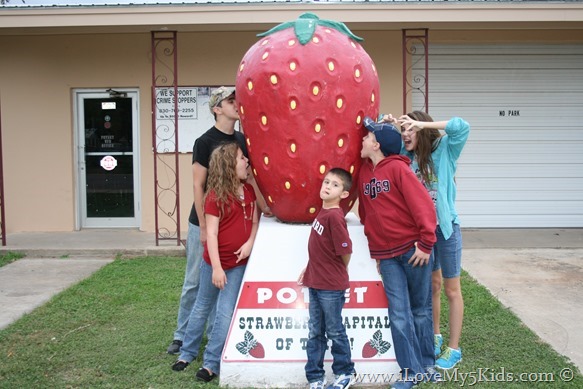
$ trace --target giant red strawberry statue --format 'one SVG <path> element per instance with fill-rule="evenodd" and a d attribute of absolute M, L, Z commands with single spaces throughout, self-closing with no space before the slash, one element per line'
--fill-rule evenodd
<path fill-rule="evenodd" d="M 341 167 L 351 172 L 356 178 L 361 162 L 360 153 L 362 137 L 367 133 L 362 124 L 365 116 L 377 117 L 379 104 L 379 85 L 377 72 L 372 60 L 358 42 L 363 40 L 356 36 L 342 23 L 320 19 L 314 14 L 304 13 L 294 22 L 286 22 L 260 35 L 261 39 L 247 51 L 240 64 L 236 80 L 236 92 L 242 129 L 245 134 L 256 181 L 274 215 L 281 221 L 295 223 L 311 223 L 321 207 L 319 189 L 324 175 L 331 167 Z M 342 201 L 341 206 L 346 214 L 352 208 L 357 194 L 357 188 L 353 187 L 348 198 Z"/>

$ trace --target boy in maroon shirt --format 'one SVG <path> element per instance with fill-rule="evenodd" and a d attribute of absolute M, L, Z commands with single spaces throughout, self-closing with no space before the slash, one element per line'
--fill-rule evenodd
<path fill-rule="evenodd" d="M 306 377 L 310 385 L 310 389 L 319 389 L 326 388 L 326 381 L 323 363 L 328 339 L 332 340 L 333 372 L 336 378 L 330 389 L 346 389 L 354 383 L 354 364 L 351 359 L 350 346 L 342 320 L 341 313 L 345 300 L 345 290 L 350 287 L 347 268 L 352 252 L 352 242 L 349 236 L 343 210 L 339 206 L 340 201 L 348 196 L 352 183 L 351 174 L 344 169 L 334 168 L 329 171 L 325 177 L 320 190 L 320 196 L 323 201 L 322 208 L 313 223 L 308 243 L 309 262 L 297 282 L 309 287 L 309 334 L 307 344 L 307 362 L 305 367 Z"/>

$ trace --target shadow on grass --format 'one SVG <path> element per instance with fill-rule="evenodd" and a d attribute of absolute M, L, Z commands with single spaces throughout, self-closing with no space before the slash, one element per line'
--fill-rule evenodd
<path fill-rule="evenodd" d="M 209 384 L 198 384 L 193 377 L 200 366 L 200 359 L 181 372 L 173 372 L 170 367 L 177 357 L 166 354 L 165 350 L 172 339 L 185 266 L 185 258 L 144 257 L 131 260 L 117 260 L 98 271 L 94 275 L 54 297 L 51 301 L 0 332 L 0 388 L 84 388 L 88 387 L 147 388 L 218 387 L 218 379 Z M 479 387 L 560 387 L 570 388 L 583 387 L 583 378 L 578 372 L 571 383 L 562 383 L 559 374 L 564 369 L 571 369 L 576 373 L 576 368 L 528 329 L 481 286 L 464 273 L 462 279 L 466 309 L 462 343 L 464 358 L 458 369 L 448 375 L 449 381 L 438 386 L 442 388 L 466 386 Z M 447 334 L 447 305 L 444 300 L 442 331 Z M 524 379 L 537 382 L 509 382 L 510 378 L 520 380 L 523 373 L 527 374 Z"/>

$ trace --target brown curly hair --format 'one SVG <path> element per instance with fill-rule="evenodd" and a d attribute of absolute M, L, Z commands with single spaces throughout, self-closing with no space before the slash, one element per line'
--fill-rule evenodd
<path fill-rule="evenodd" d="M 440 130 L 434 129 L 429 129 L 425 128 L 416 133 L 417 141 L 417 145 L 413 153 L 415 154 L 423 181 L 427 183 L 431 182 L 431 177 L 434 170 L 434 162 L 432 158 L 431 153 L 437 149 L 441 136 Z M 422 111 L 414 111 L 406 115 L 415 121 L 432 122 L 434 121 L 430 115 Z"/>
<path fill-rule="evenodd" d="M 238 196 L 238 192 L 241 185 L 241 181 L 236 172 L 237 155 L 240 148 L 238 144 L 234 142 L 220 144 L 212 153 L 210 158 L 205 195 L 205 199 L 212 190 L 215 193 L 216 199 L 220 207 L 221 215 L 224 213 L 224 205 L 236 200 Z"/>

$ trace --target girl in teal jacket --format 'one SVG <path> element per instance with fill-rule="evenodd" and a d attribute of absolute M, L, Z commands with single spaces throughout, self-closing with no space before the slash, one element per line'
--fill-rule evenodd
<path fill-rule="evenodd" d="M 403 143 L 401 153 L 409 157 L 412 161 L 411 167 L 428 191 L 435 205 L 438 223 L 436 232 L 437 240 L 433 250 L 434 266 L 432 277 L 432 295 L 434 326 L 434 334 L 436 366 L 443 369 L 451 369 L 461 360 L 462 356 L 459 344 L 462 329 L 464 306 L 460 282 L 462 241 L 459 220 L 455 205 L 456 197 L 456 189 L 455 176 L 458 160 L 469 136 L 470 125 L 464 120 L 456 116 L 448 121 L 435 122 L 426 112 L 415 111 L 396 119 L 389 115 L 382 119 L 401 126 Z M 440 331 L 441 295 L 442 283 L 444 286 L 450 309 L 449 318 L 450 333 L 448 347 L 442 352 L 443 339 Z M 445 135 L 439 131 L 444 129 Z"/>

